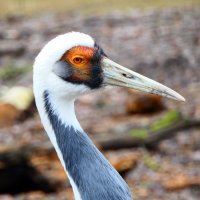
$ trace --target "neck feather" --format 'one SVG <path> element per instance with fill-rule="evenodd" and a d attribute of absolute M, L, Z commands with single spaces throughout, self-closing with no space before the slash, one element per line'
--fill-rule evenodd
<path fill-rule="evenodd" d="M 46 116 L 47 120 L 49 121 L 49 125 L 46 125 L 46 130 L 56 150 L 61 161 L 71 180 L 76 200 L 132 200 L 130 192 L 125 182 L 118 173 L 109 163 L 99 151 L 92 142 L 87 135 L 82 129 L 79 124 L 76 118 L 74 110 L 74 100 L 66 102 L 66 99 L 53 99 L 49 93 L 46 90 L 43 94 L 43 99 Z M 51 128 L 48 127 L 50 124 Z"/>

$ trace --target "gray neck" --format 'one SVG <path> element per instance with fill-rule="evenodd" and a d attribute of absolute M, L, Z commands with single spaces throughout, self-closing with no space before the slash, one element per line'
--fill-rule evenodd
<path fill-rule="evenodd" d="M 131 195 L 127 185 L 118 173 L 110 164 L 96 147 L 85 133 L 77 130 L 73 126 L 69 126 L 63 123 L 59 118 L 59 114 L 55 114 L 53 106 L 50 101 L 49 94 L 46 90 L 44 96 L 45 109 L 55 134 L 56 140 L 63 157 L 65 167 L 76 186 L 80 195 L 82 200 L 132 200 Z"/>

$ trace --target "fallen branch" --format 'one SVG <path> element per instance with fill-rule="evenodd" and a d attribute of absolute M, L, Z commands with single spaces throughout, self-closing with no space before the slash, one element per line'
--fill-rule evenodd
<path fill-rule="evenodd" d="M 96 138 L 96 142 L 101 148 L 105 150 L 110 149 L 116 149 L 132 147 L 141 146 L 145 146 L 148 148 L 155 148 L 159 143 L 161 141 L 172 137 L 178 133 L 178 131 L 185 129 L 196 128 L 200 127 L 200 119 L 185 119 L 180 115 L 175 116 L 171 122 L 170 123 L 162 125 L 162 126 L 159 125 L 159 121 L 154 123 L 148 127 L 136 129 L 133 129 L 124 133 L 118 134 L 120 133 L 112 134 L 107 134 L 103 136 L 98 136 L 100 137 Z M 159 120 L 162 121 L 163 119 Z"/>

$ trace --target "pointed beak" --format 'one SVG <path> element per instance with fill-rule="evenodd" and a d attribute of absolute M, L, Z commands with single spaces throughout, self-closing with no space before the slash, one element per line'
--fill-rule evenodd
<path fill-rule="evenodd" d="M 119 86 L 124 87 L 131 88 L 145 92 L 158 95 L 167 97 L 176 100 L 181 101 L 185 101 L 184 97 L 183 97 L 179 94 L 173 90 L 155 81 L 135 72 L 128 69 L 114 62 L 106 57 L 105 56 L 102 60 L 102 65 L 104 76 L 104 84 L 107 85 Z"/>

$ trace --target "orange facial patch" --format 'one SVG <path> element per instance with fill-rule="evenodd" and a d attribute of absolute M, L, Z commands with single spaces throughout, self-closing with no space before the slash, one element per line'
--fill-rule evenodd
<path fill-rule="evenodd" d="M 62 56 L 61 60 L 64 60 L 68 62 L 72 67 L 74 72 L 71 78 L 71 79 L 76 80 L 87 80 L 90 78 L 91 66 L 91 60 L 94 54 L 94 49 L 92 48 L 87 47 L 83 46 L 76 46 L 78 47 L 74 47 L 69 50 Z"/>

